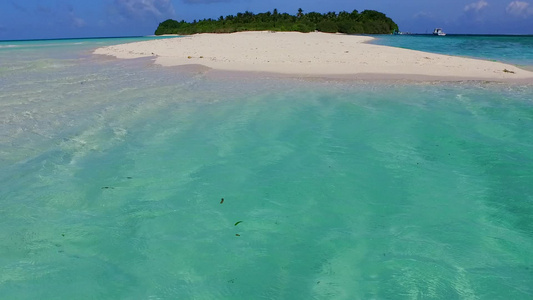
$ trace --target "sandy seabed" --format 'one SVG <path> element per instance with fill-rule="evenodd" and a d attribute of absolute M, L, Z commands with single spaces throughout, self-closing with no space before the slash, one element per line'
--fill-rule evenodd
<path fill-rule="evenodd" d="M 394 78 L 420 80 L 436 79 L 441 80 L 475 80 L 533 82 L 533 73 L 509 64 L 497 62 L 438 54 L 379 45 L 367 44 L 373 37 L 314 32 L 310 33 L 288 32 L 265 32 L 242 32 L 227 34 L 199 34 L 188 36 L 131 43 L 105 47 L 96 49 L 94 53 L 128 59 L 144 57 L 155 57 L 155 63 L 165 66 L 202 65 L 215 70 L 265 72 L 303 76 L 330 76 L 381 79 Z"/>

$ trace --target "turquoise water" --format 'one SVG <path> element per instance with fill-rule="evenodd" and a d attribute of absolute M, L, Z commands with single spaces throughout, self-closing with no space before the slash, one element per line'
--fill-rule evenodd
<path fill-rule="evenodd" d="M 524 36 L 484 35 L 448 35 L 443 37 L 430 35 L 378 35 L 373 43 L 436 53 L 494 60 L 524 66 L 528 69 L 532 69 L 533 63 L 533 35 Z"/>
<path fill-rule="evenodd" d="M 60 60 L 78 58 L 83 55 L 89 55 L 95 48 L 118 44 L 158 39 L 173 38 L 170 36 L 148 36 L 144 37 L 132 37 L 110 38 L 71 39 L 43 40 L 27 40 L 5 41 L 0 41 L 0 58 L 2 58 L 2 67 L 8 66 L 11 63 L 19 64 L 21 60 L 33 60 L 56 59 Z"/>
<path fill-rule="evenodd" d="M 52 48 L 36 48 L 7 61 L 11 50 L 0 50 L 0 213 L 0 295 L 6 299 L 477 299 L 530 299 L 533 295 L 533 96 L 533 86 L 470 82 L 398 84 L 361 81 L 345 82 L 262 77 L 215 77 L 202 73 L 153 66 L 149 60 L 122 61 L 91 56 L 89 50 L 98 45 L 89 43 Z"/>

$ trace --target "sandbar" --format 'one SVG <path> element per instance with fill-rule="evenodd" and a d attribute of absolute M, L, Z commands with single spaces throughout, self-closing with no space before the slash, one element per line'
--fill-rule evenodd
<path fill-rule="evenodd" d="M 322 76 L 334 76 L 377 79 L 390 77 L 418 80 L 430 79 L 459 80 L 514 81 L 533 83 L 533 72 L 521 69 L 514 65 L 485 60 L 438 54 L 393 47 L 369 44 L 373 37 L 315 32 L 308 33 L 290 32 L 242 32 L 226 34 L 199 34 L 181 37 L 154 40 L 110 46 L 96 49 L 93 54 L 108 55 L 123 59 L 154 57 L 156 65 L 169 66 L 202 65 L 215 70 L 230 71 L 263 72 L 313 77 Z"/>

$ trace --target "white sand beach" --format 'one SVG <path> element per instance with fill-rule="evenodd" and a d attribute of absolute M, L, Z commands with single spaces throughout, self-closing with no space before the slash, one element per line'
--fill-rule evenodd
<path fill-rule="evenodd" d="M 420 80 L 436 79 L 443 80 L 476 80 L 533 82 L 533 73 L 509 64 L 483 60 L 430 53 L 364 43 L 373 39 L 372 37 L 322 33 L 274 32 L 241 32 L 228 34 L 200 34 L 189 36 L 124 44 L 96 49 L 95 54 L 109 55 L 125 59 L 145 57 L 155 57 L 155 63 L 165 66 L 202 65 L 215 70 L 236 71 L 268 72 L 304 76 L 336 76 L 360 78 L 396 78 Z"/>

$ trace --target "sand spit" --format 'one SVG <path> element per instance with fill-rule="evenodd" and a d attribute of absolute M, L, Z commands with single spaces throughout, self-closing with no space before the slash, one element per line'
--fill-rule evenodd
<path fill-rule="evenodd" d="M 519 81 L 533 83 L 533 72 L 524 70 L 512 65 L 496 62 L 430 53 L 364 43 L 373 39 L 372 37 L 322 33 L 274 32 L 241 32 L 228 34 L 200 34 L 189 36 L 124 44 L 96 49 L 95 54 L 109 55 L 121 58 L 155 57 L 155 63 L 165 66 L 192 65 L 202 65 L 217 70 L 236 71 L 268 72 L 304 76 L 352 76 L 358 78 L 368 77 L 375 79 L 392 77 L 419 80 L 426 78 L 439 79 L 506 81 Z"/>

